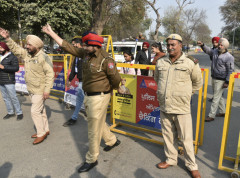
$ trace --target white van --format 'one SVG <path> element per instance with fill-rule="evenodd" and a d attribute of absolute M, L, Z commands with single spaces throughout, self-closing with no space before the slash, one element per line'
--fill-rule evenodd
<path fill-rule="evenodd" d="M 116 62 L 123 63 L 125 60 L 123 54 L 123 52 L 128 50 L 131 51 L 134 56 L 134 60 L 135 59 L 137 52 L 141 50 L 142 48 L 142 46 L 143 42 L 131 41 L 126 41 L 122 42 L 113 42 L 113 46 L 115 59 Z M 109 52 L 111 52 L 111 49 L 109 49 Z"/>

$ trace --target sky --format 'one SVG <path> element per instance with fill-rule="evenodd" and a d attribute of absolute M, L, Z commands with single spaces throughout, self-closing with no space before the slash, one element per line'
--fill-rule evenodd
<path fill-rule="evenodd" d="M 195 3 L 187 6 L 186 8 L 199 8 L 199 12 L 201 10 L 205 10 L 207 18 L 206 19 L 206 23 L 208 24 L 209 28 L 212 31 L 211 36 L 216 36 L 220 33 L 223 26 L 225 25 L 222 19 L 219 8 L 220 6 L 224 5 L 224 4 L 226 0 L 195 0 Z M 156 0 L 157 2 L 156 7 L 160 7 L 160 11 L 159 9 L 161 19 L 163 16 L 164 18 L 164 11 L 170 6 L 177 6 L 175 0 Z M 156 16 L 156 15 L 154 11 L 153 11 L 150 6 L 148 16 L 153 19 L 153 22 L 151 26 L 151 31 L 154 31 L 156 23 L 155 24 Z M 160 27 L 160 30 L 163 34 L 164 30 L 164 29 Z M 148 34 L 148 33 L 149 32 L 145 33 Z"/>

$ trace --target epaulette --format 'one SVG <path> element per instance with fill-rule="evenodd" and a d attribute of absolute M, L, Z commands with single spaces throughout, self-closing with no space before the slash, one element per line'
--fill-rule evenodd
<path fill-rule="evenodd" d="M 187 59 L 188 58 L 194 62 L 196 64 L 200 63 L 199 62 L 198 59 L 197 59 L 190 55 L 187 55 Z"/>

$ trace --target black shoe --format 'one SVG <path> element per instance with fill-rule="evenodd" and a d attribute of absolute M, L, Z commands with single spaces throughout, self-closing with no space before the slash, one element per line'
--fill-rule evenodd
<path fill-rule="evenodd" d="M 15 114 L 8 114 L 2 118 L 5 120 L 15 116 Z"/>
<path fill-rule="evenodd" d="M 70 119 L 62 125 L 65 127 L 70 126 L 75 124 L 77 121 L 77 120 Z"/>
<path fill-rule="evenodd" d="M 114 145 L 110 146 L 106 146 L 103 150 L 105 151 L 109 151 L 120 144 L 122 142 L 119 140 L 117 140 Z"/>
<path fill-rule="evenodd" d="M 98 161 L 97 161 L 93 163 L 89 163 L 85 162 L 84 163 L 78 170 L 78 173 L 85 172 L 89 171 L 91 169 L 97 165 L 98 163 Z"/>
<path fill-rule="evenodd" d="M 19 121 L 23 119 L 23 114 L 19 114 L 18 116 L 17 114 L 17 121 Z"/>

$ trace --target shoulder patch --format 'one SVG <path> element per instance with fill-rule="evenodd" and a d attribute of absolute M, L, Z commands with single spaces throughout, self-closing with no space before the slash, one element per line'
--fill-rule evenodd
<path fill-rule="evenodd" d="M 187 55 L 187 59 L 188 58 L 194 62 L 196 64 L 200 63 L 199 62 L 198 59 L 197 59 L 190 55 Z"/>

